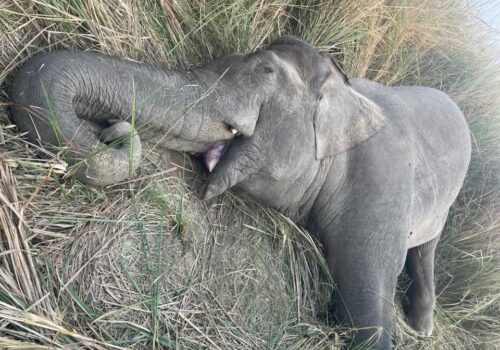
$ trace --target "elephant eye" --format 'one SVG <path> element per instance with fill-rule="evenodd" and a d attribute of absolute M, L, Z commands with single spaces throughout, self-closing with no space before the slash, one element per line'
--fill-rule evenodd
<path fill-rule="evenodd" d="M 264 72 L 266 73 L 270 73 L 274 72 L 274 69 L 273 68 L 269 66 L 265 66 L 263 69 Z"/>
<path fill-rule="evenodd" d="M 259 73 L 263 73 L 268 74 L 274 73 L 275 71 L 274 67 L 271 64 L 267 63 L 260 63 L 262 64 L 258 64 L 255 68 L 255 71 Z"/>

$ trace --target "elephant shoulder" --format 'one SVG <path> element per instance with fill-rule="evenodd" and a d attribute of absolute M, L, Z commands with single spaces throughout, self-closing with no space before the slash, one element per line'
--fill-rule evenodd
<path fill-rule="evenodd" d="M 367 195 L 373 196 L 374 200 L 391 201 L 398 199 L 403 201 L 410 196 L 411 189 L 414 176 L 414 168 L 415 152 L 413 146 L 402 129 L 393 124 L 389 123 L 371 138 L 364 143 L 353 149 L 349 156 L 349 173 L 352 174 L 355 184 L 361 191 Z"/>

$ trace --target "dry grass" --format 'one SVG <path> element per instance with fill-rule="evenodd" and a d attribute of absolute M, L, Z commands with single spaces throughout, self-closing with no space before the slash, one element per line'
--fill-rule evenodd
<path fill-rule="evenodd" d="M 322 258 L 310 237 L 282 216 L 229 193 L 207 204 L 198 200 L 195 189 L 203 180 L 190 160 L 149 148 L 137 179 L 98 191 L 61 178 L 67 167 L 58 155 L 28 144 L 0 112 L 0 289 L 0 349 L 104 349 L 123 348 L 146 349 L 178 348 L 265 349 L 332 349 L 349 331 L 333 324 L 327 306 L 331 287 Z M 431 339 L 419 339 L 406 325 L 398 307 L 395 317 L 394 341 L 403 349 L 494 349 L 500 336 L 499 192 L 500 75 L 498 67 L 482 46 L 485 33 L 477 28 L 465 3 L 459 0 L 419 1 L 330 1 L 278 0 L 273 2 L 248 0 L 221 1 L 45 0 L 0 0 L 0 83 L 8 83 L 9 73 L 36 52 L 65 47 L 91 49 L 134 59 L 177 66 L 197 64 L 224 53 L 255 48 L 284 33 L 296 34 L 337 55 L 348 72 L 389 84 L 422 84 L 444 89 L 460 104 L 473 130 L 474 154 L 467 182 L 453 210 L 438 251 L 436 272 L 438 281 L 438 303 L 435 336 Z"/>

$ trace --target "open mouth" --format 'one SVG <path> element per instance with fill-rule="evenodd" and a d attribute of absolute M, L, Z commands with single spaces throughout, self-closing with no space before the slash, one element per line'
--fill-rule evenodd
<path fill-rule="evenodd" d="M 202 155 L 202 160 L 204 165 L 209 172 L 212 172 L 223 156 L 227 150 L 232 139 L 228 139 L 222 140 L 217 141 L 210 146 Z M 228 129 L 233 135 L 235 138 L 241 134 L 233 127 L 228 125 Z"/>
<path fill-rule="evenodd" d="M 227 140 L 221 140 L 216 142 L 210 146 L 208 150 L 203 153 L 202 156 L 203 163 L 209 172 L 212 172 L 223 156 L 227 150 L 231 141 L 231 139 Z"/>

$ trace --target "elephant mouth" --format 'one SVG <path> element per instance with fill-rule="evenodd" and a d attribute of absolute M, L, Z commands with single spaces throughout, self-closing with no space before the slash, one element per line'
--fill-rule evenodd
<path fill-rule="evenodd" d="M 227 140 L 220 140 L 211 145 L 202 155 L 202 159 L 203 163 L 207 170 L 211 173 L 215 168 L 226 152 L 231 142 L 231 139 Z"/>

